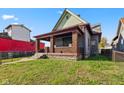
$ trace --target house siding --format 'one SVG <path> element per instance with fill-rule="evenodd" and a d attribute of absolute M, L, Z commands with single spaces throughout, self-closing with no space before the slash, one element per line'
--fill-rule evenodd
<path fill-rule="evenodd" d="M 84 38 L 84 35 L 79 35 L 78 38 L 79 38 L 78 41 L 78 47 L 83 48 L 85 47 L 84 40 L 85 42 Z"/>
<path fill-rule="evenodd" d="M 6 32 L 8 32 L 9 36 L 14 40 L 18 40 L 30 42 L 30 31 L 24 28 L 25 27 L 17 26 L 13 26 L 11 27 L 7 29 L 6 28 Z"/>
<path fill-rule="evenodd" d="M 113 50 L 120 51 L 124 52 L 124 26 L 123 28 L 124 25 L 121 24 L 120 29 L 118 30 L 120 30 L 118 34 L 118 41 L 116 45 L 112 45 Z"/>
<path fill-rule="evenodd" d="M 124 40 L 121 34 L 119 40 L 120 41 L 118 41 L 116 50 L 121 51 L 123 51 L 124 53 Z M 122 43 L 123 40 L 123 45 Z"/>
<path fill-rule="evenodd" d="M 62 21 L 61 22 L 57 30 L 62 29 L 76 25 L 82 23 L 82 22 L 77 19 L 73 16 L 69 14 L 66 14 Z M 66 16 L 68 16 L 68 19 L 66 19 Z"/>
<path fill-rule="evenodd" d="M 85 52 L 84 54 L 85 43 L 85 40 L 84 35 L 78 35 L 78 53 L 79 59 L 83 59 L 84 57 Z"/>
<path fill-rule="evenodd" d="M 93 35 L 91 38 L 91 55 L 95 55 L 99 53 L 99 47 L 98 49 L 99 41 L 99 36 L 97 35 Z M 93 45 L 93 43 L 94 43 L 94 44 Z"/>
<path fill-rule="evenodd" d="M 88 30 L 86 28 L 84 34 L 85 32 L 85 58 L 86 58 L 90 56 L 90 50 L 91 46 L 90 48 L 91 44 L 90 46 L 91 36 Z"/>

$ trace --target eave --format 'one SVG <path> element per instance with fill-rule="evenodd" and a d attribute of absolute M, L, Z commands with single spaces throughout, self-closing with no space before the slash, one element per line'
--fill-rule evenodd
<path fill-rule="evenodd" d="M 55 36 L 56 35 L 60 35 L 73 32 L 76 31 L 79 31 L 80 34 L 83 34 L 83 32 L 79 25 L 75 25 L 77 26 L 74 26 L 60 30 L 55 31 L 51 31 L 50 33 L 43 34 L 35 36 L 33 37 L 39 39 L 47 37 Z M 83 25 L 81 26 L 85 26 L 87 25 Z M 76 30 L 76 29 L 77 29 L 78 30 Z"/>

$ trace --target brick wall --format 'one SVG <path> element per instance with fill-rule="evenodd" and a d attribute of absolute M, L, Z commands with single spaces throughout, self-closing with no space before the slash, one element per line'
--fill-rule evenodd
<path fill-rule="evenodd" d="M 76 53 L 76 51 L 72 48 L 74 47 L 59 47 L 55 48 L 54 52 L 55 50 L 55 53 Z"/>
<path fill-rule="evenodd" d="M 52 58 L 56 58 L 69 59 L 76 59 L 77 61 L 78 58 L 76 53 L 47 53 L 47 56 Z"/>
<path fill-rule="evenodd" d="M 51 45 L 50 49 L 50 53 L 77 53 L 78 49 L 77 45 L 78 43 L 78 34 L 79 33 L 76 32 L 72 33 L 72 46 L 70 47 L 57 47 L 53 46 L 55 45 L 55 37 L 51 37 L 50 40 L 50 47 Z"/>

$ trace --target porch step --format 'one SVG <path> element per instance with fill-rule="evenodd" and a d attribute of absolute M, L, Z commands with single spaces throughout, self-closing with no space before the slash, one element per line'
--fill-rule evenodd
<path fill-rule="evenodd" d="M 36 53 L 31 57 L 34 59 L 38 59 L 44 56 L 46 54 L 44 53 Z"/>

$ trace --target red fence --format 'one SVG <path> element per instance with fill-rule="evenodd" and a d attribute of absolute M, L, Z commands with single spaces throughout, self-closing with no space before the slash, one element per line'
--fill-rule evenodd
<path fill-rule="evenodd" d="M 35 42 L 28 42 L 16 40 L 7 39 L 3 38 L 0 38 L 0 52 L 34 52 L 35 50 Z M 41 43 L 40 46 L 40 48 L 44 48 L 44 43 Z"/>

